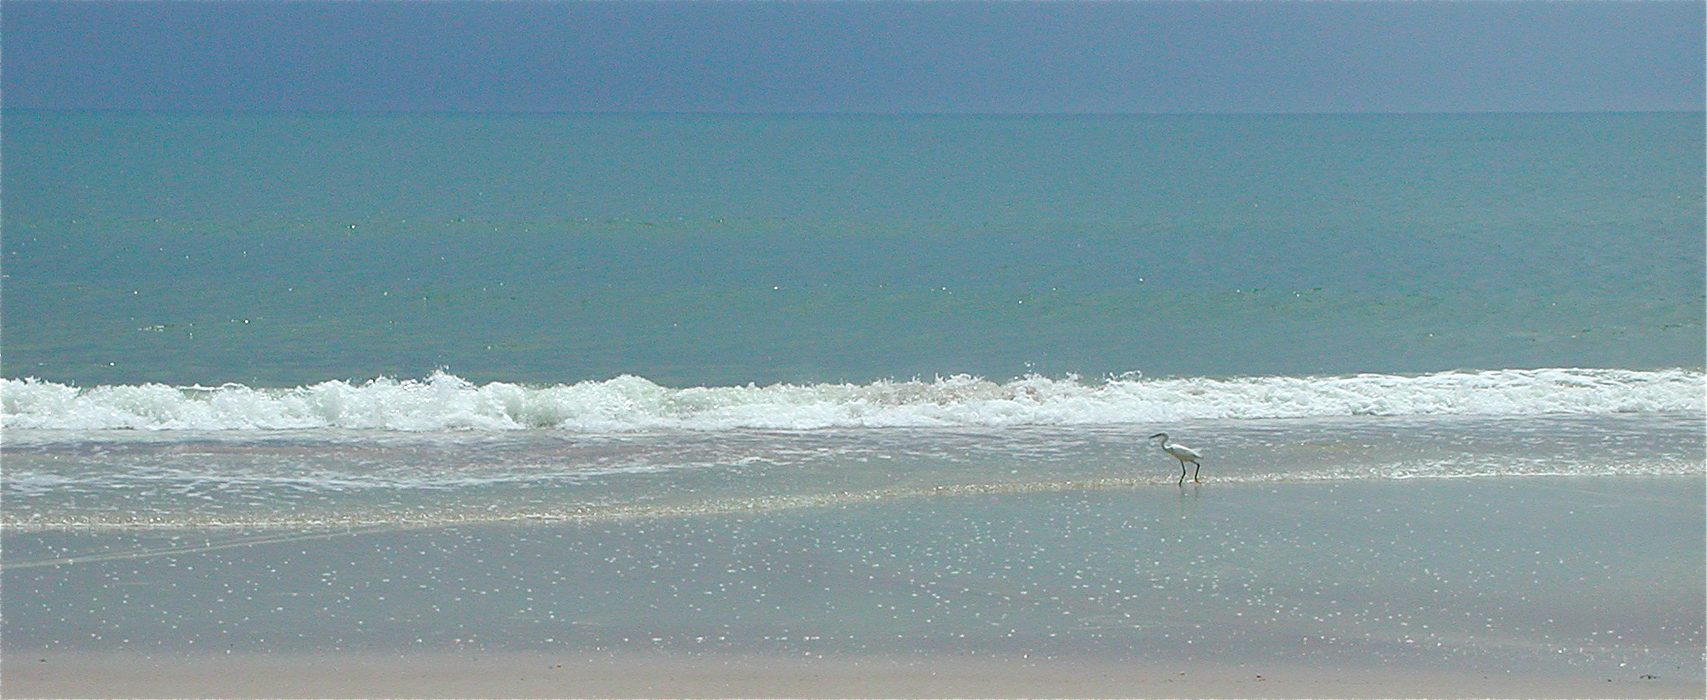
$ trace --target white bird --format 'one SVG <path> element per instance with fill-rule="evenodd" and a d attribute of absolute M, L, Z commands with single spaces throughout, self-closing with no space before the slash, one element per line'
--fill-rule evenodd
<path fill-rule="evenodd" d="M 1199 476 L 1201 469 L 1200 460 L 1203 456 L 1198 452 L 1188 447 L 1172 442 L 1166 432 L 1153 435 L 1148 439 L 1160 438 L 1160 447 L 1167 453 L 1180 461 L 1182 468 L 1179 484 L 1183 486 L 1186 470 L 1185 464 L 1189 462 L 1196 465 L 1196 469 L 1193 473 L 1193 482 L 1200 482 Z"/>

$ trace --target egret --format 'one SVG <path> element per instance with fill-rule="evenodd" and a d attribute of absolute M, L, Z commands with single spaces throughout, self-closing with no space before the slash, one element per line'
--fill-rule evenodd
<path fill-rule="evenodd" d="M 1160 447 L 1167 453 L 1180 461 L 1182 468 L 1182 473 L 1178 484 L 1183 486 L 1186 470 L 1186 463 L 1189 462 L 1196 465 L 1196 469 L 1193 473 L 1193 482 L 1200 482 L 1199 476 L 1201 469 L 1200 460 L 1203 456 L 1198 452 L 1188 447 L 1172 442 L 1166 432 L 1151 435 L 1149 439 L 1160 439 Z"/>

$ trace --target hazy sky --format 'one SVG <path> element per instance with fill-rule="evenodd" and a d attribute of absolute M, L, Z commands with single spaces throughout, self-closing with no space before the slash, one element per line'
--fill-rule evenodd
<path fill-rule="evenodd" d="M 1356 112 L 1702 110 L 1705 4 L 1701 2 L 702 2 L 45 2 L 8 0 L 1 6 L 4 106 L 32 108 L 371 110 L 870 112 Z"/>

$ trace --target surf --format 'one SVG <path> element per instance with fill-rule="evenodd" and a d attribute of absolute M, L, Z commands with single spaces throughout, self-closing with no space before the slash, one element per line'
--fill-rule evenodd
<path fill-rule="evenodd" d="M 80 387 L 35 379 L 0 379 L 5 429 L 41 431 L 272 431 L 332 428 L 413 432 L 551 430 L 587 433 L 648 431 L 805 430 L 833 428 L 1124 425 L 1200 420 L 1442 415 L 1505 416 L 1703 411 L 1707 377 L 1698 369 L 1647 370 L 1548 368 L 1456 371 L 1417 375 L 1373 374 L 1310 376 L 1138 378 L 1020 377 L 1002 382 L 969 375 L 860 383 L 669 387 L 633 375 L 563 384 L 475 383 L 442 370 L 420 379 L 379 378 L 360 383 L 336 380 L 295 387 L 116 385 Z"/>

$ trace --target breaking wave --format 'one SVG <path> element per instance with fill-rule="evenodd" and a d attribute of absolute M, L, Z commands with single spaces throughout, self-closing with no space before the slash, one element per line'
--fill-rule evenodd
<path fill-rule="evenodd" d="M 1578 414 L 1703 411 L 1707 380 L 1701 370 L 1506 369 L 1446 372 L 1416 376 L 1365 374 L 1349 376 L 1082 380 L 1032 376 L 1001 382 L 968 376 L 872 383 L 670 388 L 636 376 L 547 386 L 495 382 L 478 385 L 442 371 L 420 380 L 377 379 L 363 383 L 332 381 L 294 388 L 255 388 L 242 385 L 176 387 L 158 384 L 78 387 L 32 379 L 2 379 L 4 428 L 40 430 L 280 430 L 325 428 L 412 431 L 552 429 L 585 432 L 760 429 L 805 430 L 822 428 L 1047 425 L 1111 425 L 1189 420 L 1350 416 Z"/>

